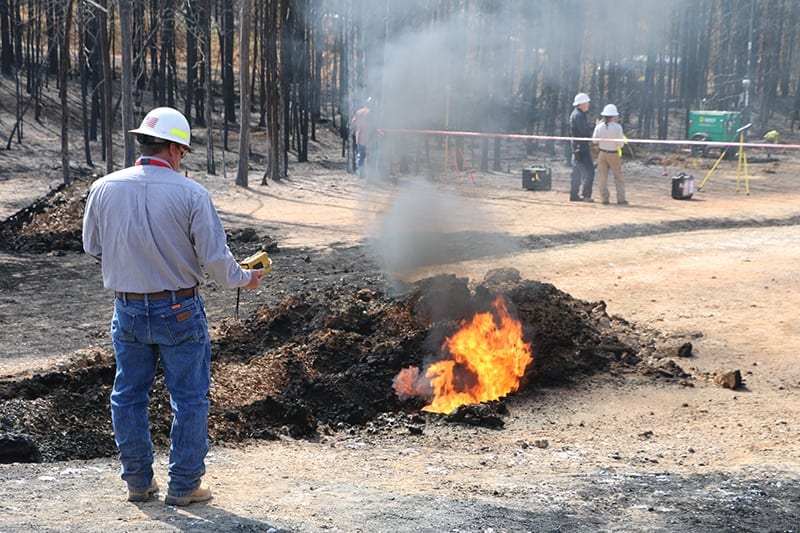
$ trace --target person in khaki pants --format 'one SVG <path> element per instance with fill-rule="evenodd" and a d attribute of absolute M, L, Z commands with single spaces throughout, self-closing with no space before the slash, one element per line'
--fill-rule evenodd
<path fill-rule="evenodd" d="M 628 205 L 625 195 L 625 187 L 622 172 L 619 150 L 624 144 L 624 135 L 622 127 L 617 121 L 619 114 L 615 104 L 608 104 L 604 108 L 594 130 L 592 137 L 599 146 L 598 164 L 597 171 L 602 204 L 609 204 L 610 193 L 608 187 L 608 175 L 609 169 L 614 173 L 617 205 Z"/>

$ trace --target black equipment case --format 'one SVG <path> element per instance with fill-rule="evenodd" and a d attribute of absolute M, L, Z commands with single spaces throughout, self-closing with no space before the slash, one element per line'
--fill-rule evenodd
<path fill-rule="evenodd" d="M 533 164 L 522 169 L 522 187 L 527 190 L 540 191 L 551 190 L 552 181 L 550 168 Z"/>
<path fill-rule="evenodd" d="M 686 200 L 691 199 L 694 191 L 694 176 L 681 172 L 672 178 L 672 187 L 671 194 L 673 199 L 682 200 Z"/>

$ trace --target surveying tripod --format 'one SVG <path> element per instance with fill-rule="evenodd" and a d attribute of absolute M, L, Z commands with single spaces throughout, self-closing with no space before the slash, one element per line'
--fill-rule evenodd
<path fill-rule="evenodd" d="M 749 183 L 749 179 L 747 167 L 747 159 L 744 147 L 744 132 L 752 126 L 752 122 L 740 128 L 735 132 L 739 135 L 738 160 L 737 169 L 736 192 L 738 193 L 740 189 L 740 185 L 741 177 L 744 177 L 746 195 L 750 195 Z M 706 182 L 722 160 L 727 154 L 728 147 L 722 151 L 720 156 L 699 185 L 698 191 L 701 191 Z"/>

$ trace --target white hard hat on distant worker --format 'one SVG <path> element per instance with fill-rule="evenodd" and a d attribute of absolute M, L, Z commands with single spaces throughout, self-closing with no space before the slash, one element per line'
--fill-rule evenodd
<path fill-rule="evenodd" d="M 601 113 L 601 116 L 612 117 L 618 116 L 619 114 L 617 108 L 614 104 L 609 104 L 607 105 L 606 105 Z"/>
<path fill-rule="evenodd" d="M 188 121 L 181 112 L 169 107 L 160 107 L 152 110 L 145 116 L 139 128 L 129 131 L 129 133 L 137 136 L 137 140 L 141 142 L 143 139 L 138 136 L 146 136 L 152 138 L 159 139 L 165 142 L 173 142 L 186 147 L 191 151 L 191 130 Z"/>
<path fill-rule="evenodd" d="M 590 100 L 589 96 L 585 93 L 581 92 L 581 93 L 576 94 L 572 105 L 575 106 L 586 103 L 590 102 Z"/>

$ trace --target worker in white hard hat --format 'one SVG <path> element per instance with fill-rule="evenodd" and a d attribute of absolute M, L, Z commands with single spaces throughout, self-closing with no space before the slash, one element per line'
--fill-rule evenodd
<path fill-rule="evenodd" d="M 624 180 L 622 174 L 620 150 L 625 143 L 625 138 L 622 126 L 618 122 L 619 113 L 617 107 L 613 104 L 608 104 L 604 108 L 592 134 L 595 143 L 599 145 L 598 166 L 597 170 L 602 204 L 609 204 L 610 194 L 608 187 L 608 177 L 609 169 L 614 173 L 617 205 L 627 205 Z"/>
<path fill-rule="evenodd" d="M 582 201 L 593 202 L 592 193 L 594 177 L 594 164 L 590 150 L 589 139 L 592 133 L 592 127 L 588 118 L 588 111 L 590 107 L 590 97 L 582 92 L 575 95 L 573 102 L 574 109 L 570 117 L 570 133 L 572 138 L 582 138 L 587 140 L 571 140 L 572 156 L 572 169 L 570 187 L 570 201 Z"/>
<path fill-rule="evenodd" d="M 204 304 L 200 291 L 206 271 L 223 287 L 256 288 L 262 280 L 264 270 L 243 270 L 228 248 L 224 229 L 208 192 L 201 185 L 177 172 L 184 156 L 192 150 L 190 125 L 184 116 L 174 108 L 160 107 L 148 112 L 138 128 L 128 132 L 136 137 L 142 155 L 133 166 L 110 174 L 92 183 L 86 203 L 83 224 L 83 250 L 100 260 L 104 287 L 115 294 L 111 331 L 117 369 L 110 399 L 113 428 L 122 466 L 121 477 L 127 484 L 127 501 L 146 502 L 159 490 L 153 468 L 153 450 L 148 417 L 149 395 L 160 363 L 173 410 L 166 504 L 183 505 L 211 499 L 211 490 L 200 481 L 205 473 L 205 458 L 209 449 L 207 420 L 209 408 L 210 366 L 210 342 Z"/>

